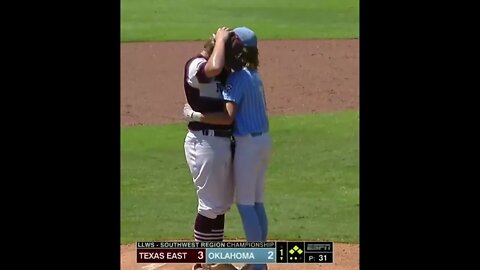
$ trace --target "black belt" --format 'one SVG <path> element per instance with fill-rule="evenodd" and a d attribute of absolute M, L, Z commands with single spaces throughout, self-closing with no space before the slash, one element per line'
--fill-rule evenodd
<path fill-rule="evenodd" d="M 232 131 L 230 130 L 219 130 L 203 129 L 205 130 L 201 130 L 203 135 L 208 136 L 224 137 L 229 138 L 232 136 Z"/>

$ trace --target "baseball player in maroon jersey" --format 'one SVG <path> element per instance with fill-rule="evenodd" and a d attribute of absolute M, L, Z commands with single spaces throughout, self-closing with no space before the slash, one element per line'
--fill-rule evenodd
<path fill-rule="evenodd" d="M 196 187 L 198 199 L 198 210 L 194 227 L 194 236 L 196 241 L 223 241 L 224 235 L 224 220 L 225 214 L 230 208 L 233 202 L 233 193 L 231 150 L 232 124 L 217 125 L 191 121 L 188 125 L 188 132 L 186 136 L 184 146 L 186 160 Z M 184 88 L 187 101 L 191 108 L 198 112 L 223 113 L 225 106 L 222 95 L 222 85 L 216 78 L 224 72 L 225 62 L 225 45 L 230 32 L 228 28 L 224 27 L 218 29 L 214 37 L 205 43 L 204 48 L 200 53 L 187 61 L 185 65 L 184 76 Z M 191 270 L 204 269 L 237 270 L 232 264 L 195 264 Z"/>
<path fill-rule="evenodd" d="M 235 199 L 242 221 L 247 241 L 266 241 L 268 232 L 268 221 L 264 205 L 265 175 L 271 154 L 272 142 L 269 133 L 269 125 L 263 83 L 258 70 L 259 62 L 258 56 L 257 39 L 255 32 L 247 27 L 238 27 L 233 30 L 243 44 L 244 49 L 238 57 L 243 64 L 243 68 L 232 73 L 228 77 L 223 93 L 223 97 L 226 102 L 226 113 L 222 114 L 201 113 L 194 110 L 186 105 L 184 109 L 184 116 L 196 119 L 203 123 L 218 123 L 229 124 L 235 121 L 233 134 L 235 138 L 236 147 L 233 170 L 233 179 L 235 191 Z M 240 270 L 263 270 L 268 269 L 267 264 L 246 264 Z"/>

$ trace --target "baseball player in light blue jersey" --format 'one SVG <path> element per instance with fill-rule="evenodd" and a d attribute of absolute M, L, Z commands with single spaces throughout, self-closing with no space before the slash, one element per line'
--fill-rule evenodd
<path fill-rule="evenodd" d="M 240 56 L 243 62 L 243 69 L 230 74 L 223 92 L 223 97 L 226 102 L 226 113 L 199 113 L 186 106 L 183 114 L 198 121 L 213 124 L 229 124 L 234 122 L 234 135 L 236 143 L 236 148 L 233 163 L 233 169 L 236 204 L 242 219 L 247 241 L 267 241 L 268 223 L 264 204 L 265 176 L 271 152 L 272 142 L 269 133 L 269 124 L 266 109 L 266 104 L 262 81 L 257 69 L 259 64 L 258 58 L 257 39 L 255 34 L 251 29 L 244 27 L 234 28 L 235 33 L 243 43 L 244 51 Z M 245 265 L 242 270 L 252 270 L 267 269 L 267 265 Z"/>

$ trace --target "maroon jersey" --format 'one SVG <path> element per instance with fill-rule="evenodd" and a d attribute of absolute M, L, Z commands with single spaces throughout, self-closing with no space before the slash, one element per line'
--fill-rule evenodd
<path fill-rule="evenodd" d="M 205 73 L 205 67 L 207 60 L 204 56 L 198 55 L 188 60 L 185 66 L 184 75 L 184 87 L 185 93 L 188 103 L 193 110 L 204 113 L 213 112 L 223 112 L 225 109 L 225 102 L 222 95 L 222 84 L 214 78 L 208 78 Z M 213 129 L 216 130 L 228 130 L 232 129 L 232 125 L 216 125 L 197 122 L 189 122 L 188 127 L 191 130 Z"/>

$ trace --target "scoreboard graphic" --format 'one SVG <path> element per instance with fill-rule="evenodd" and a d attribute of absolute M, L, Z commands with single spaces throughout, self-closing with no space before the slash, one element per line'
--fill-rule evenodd
<path fill-rule="evenodd" d="M 264 264 L 287 263 L 333 263 L 333 242 L 137 242 L 137 263 L 216 263 Z"/>

